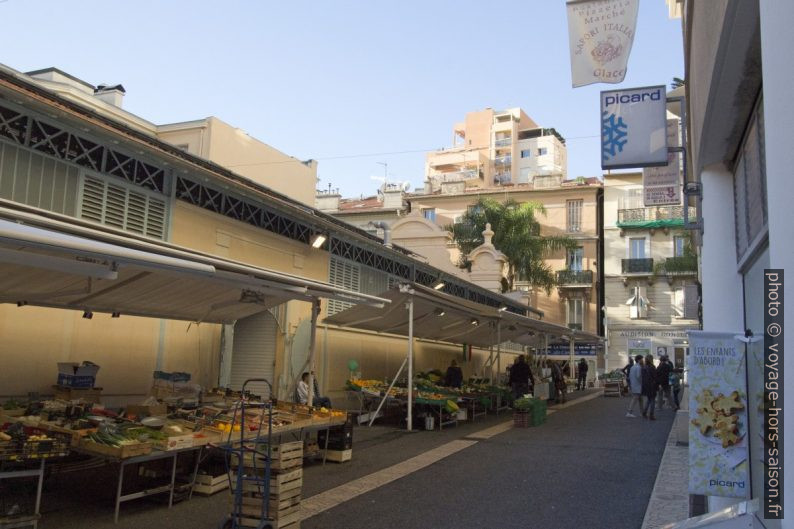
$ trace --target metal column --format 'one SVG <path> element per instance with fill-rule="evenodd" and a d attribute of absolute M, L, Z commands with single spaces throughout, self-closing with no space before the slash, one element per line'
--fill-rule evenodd
<path fill-rule="evenodd" d="M 501 356 L 500 358 L 501 352 L 501 321 L 497 321 L 497 353 L 496 357 L 497 365 L 497 370 L 496 374 L 497 380 L 494 384 L 496 386 L 501 375 Z"/>
<path fill-rule="evenodd" d="M 409 322 L 408 320 L 408 357 L 407 361 L 408 365 L 407 384 L 408 393 L 407 410 L 407 430 L 412 431 L 412 414 L 413 392 L 413 333 L 414 329 L 413 306 L 413 291 L 411 291 L 407 305 Z"/>
<path fill-rule="evenodd" d="M 310 373 L 309 376 L 307 405 L 312 407 L 314 398 L 314 378 L 315 364 L 314 366 L 316 343 L 316 334 L 317 322 L 320 311 L 320 300 L 316 297 L 312 303 L 311 327 L 310 334 L 310 340 L 308 364 Z"/>

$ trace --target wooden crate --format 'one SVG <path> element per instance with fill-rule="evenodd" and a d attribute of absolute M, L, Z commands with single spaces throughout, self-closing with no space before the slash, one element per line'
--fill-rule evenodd
<path fill-rule="evenodd" d="M 271 496 L 277 496 L 284 492 L 296 489 L 300 490 L 302 486 L 302 467 L 292 471 L 280 474 L 272 474 L 270 478 L 270 492 Z M 245 482 L 242 484 L 243 492 L 248 493 L 260 493 L 261 488 L 252 482 Z M 236 485 L 236 475 L 232 473 L 232 490 Z"/>
<path fill-rule="evenodd" d="M 197 475 L 193 489 L 194 492 L 205 495 L 211 495 L 215 493 L 228 488 L 229 484 L 228 475 L 226 473 L 216 476 L 212 476 L 204 474 Z"/>
<path fill-rule="evenodd" d="M 300 507 L 301 496 L 297 495 L 289 500 L 284 500 L 285 506 L 281 507 L 277 506 L 282 502 L 276 502 L 269 499 L 268 507 L 269 509 L 268 514 L 271 519 L 282 520 L 299 511 Z M 258 517 L 261 513 L 262 503 L 262 499 L 254 497 L 242 497 L 241 513 L 245 516 Z M 233 508 L 234 502 L 234 498 L 229 496 L 229 506 Z"/>
<path fill-rule="evenodd" d="M 275 473 L 281 473 L 289 471 L 302 466 L 303 454 L 303 441 L 296 441 L 273 446 L 271 449 L 271 471 Z M 246 453 L 243 459 L 244 465 L 252 470 L 263 471 L 265 458 L 261 454 Z M 232 457 L 232 464 L 237 466 L 237 457 Z"/>
<path fill-rule="evenodd" d="M 352 459 L 352 449 L 348 449 L 346 450 L 327 450 L 326 455 L 326 460 L 334 462 L 344 462 L 348 461 Z"/>
<path fill-rule="evenodd" d="M 80 448 L 89 452 L 101 455 L 120 459 L 124 459 L 140 455 L 145 455 L 151 452 L 153 447 L 151 443 L 146 442 L 142 443 L 130 444 L 117 447 L 101 444 L 82 438 L 80 442 Z"/>
<path fill-rule="evenodd" d="M 156 441 L 155 446 L 157 449 L 165 451 L 177 450 L 185 448 L 190 448 L 194 446 L 194 433 L 189 433 L 189 434 L 170 436 L 164 439 Z"/>
<path fill-rule="evenodd" d="M 97 428 L 78 430 L 73 430 L 61 427 L 51 422 L 45 421 L 39 422 L 39 427 L 45 430 L 69 435 L 71 439 L 71 446 L 75 447 L 79 446 L 82 438 L 89 433 L 93 433 L 97 431 Z"/>
<path fill-rule="evenodd" d="M 55 399 L 69 401 L 81 399 L 87 402 L 97 404 L 101 403 L 101 398 L 102 388 L 97 387 L 93 388 L 75 388 L 55 385 L 53 386 Z"/>

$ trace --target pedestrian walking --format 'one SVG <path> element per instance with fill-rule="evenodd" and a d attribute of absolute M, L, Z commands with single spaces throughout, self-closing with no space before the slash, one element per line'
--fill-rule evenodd
<path fill-rule="evenodd" d="M 630 369 L 627 377 L 631 394 L 631 398 L 630 405 L 626 414 L 627 417 L 636 417 L 633 412 L 634 406 L 636 403 L 640 412 L 643 412 L 642 391 L 642 369 L 643 357 L 640 355 L 636 355 L 636 362 L 632 361 Z"/>
<path fill-rule="evenodd" d="M 462 385 L 463 378 L 463 374 L 461 368 L 457 364 L 456 360 L 454 358 L 451 363 L 446 372 L 445 379 L 445 384 L 447 387 L 460 388 Z"/>
<path fill-rule="evenodd" d="M 680 398 L 682 375 L 683 370 L 679 369 L 673 369 L 670 375 L 670 385 L 672 389 L 674 406 L 676 411 L 680 409 Z"/>
<path fill-rule="evenodd" d="M 642 380 L 641 378 L 642 393 L 646 400 L 642 416 L 651 420 L 655 420 L 655 404 L 658 384 L 657 379 L 656 368 L 653 362 L 653 356 L 649 354 L 646 356 L 644 364 L 642 368 Z"/>
<path fill-rule="evenodd" d="M 631 393 L 630 372 L 631 368 L 635 365 L 634 363 L 634 359 L 629 355 L 628 364 L 621 370 L 624 375 L 629 393 Z"/>
<path fill-rule="evenodd" d="M 512 389 L 513 395 L 516 399 L 521 398 L 529 392 L 529 381 L 531 374 L 530 366 L 527 364 L 523 355 L 519 355 L 516 361 L 511 368 L 509 375 L 509 384 Z"/>
<path fill-rule="evenodd" d="M 588 370 L 588 364 L 584 359 L 580 359 L 579 363 L 577 367 L 578 374 L 577 383 L 577 390 L 582 390 L 586 389 L 586 382 Z"/>
<path fill-rule="evenodd" d="M 672 399 L 670 383 L 670 375 L 673 367 L 665 353 L 660 358 L 660 362 L 656 374 L 658 386 L 658 409 L 663 409 L 665 400 L 671 409 L 674 407 Z"/>
<path fill-rule="evenodd" d="M 553 385 L 555 389 L 555 401 L 559 403 L 565 403 L 567 400 L 567 387 L 562 369 L 556 361 L 549 360 L 551 371 Z"/>

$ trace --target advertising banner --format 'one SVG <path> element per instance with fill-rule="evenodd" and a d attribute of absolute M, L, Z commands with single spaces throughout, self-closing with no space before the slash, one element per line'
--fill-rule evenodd
<path fill-rule="evenodd" d="M 689 426 L 689 493 L 702 495 L 743 498 L 748 497 L 749 490 L 748 467 L 748 429 L 745 344 L 732 333 L 719 333 L 699 331 L 689 331 L 690 353 L 688 358 L 689 402 L 690 417 Z"/>
<path fill-rule="evenodd" d="M 636 26 L 639 0 L 568 0 L 567 8 L 572 79 L 573 88 L 600 82 L 613 84 L 623 82 L 626 73 L 628 60 L 632 47 Z"/>
<path fill-rule="evenodd" d="M 574 354 L 577 356 L 596 356 L 598 348 L 597 344 L 583 344 L 574 344 Z M 555 356 L 568 356 L 570 353 L 570 345 L 566 343 L 564 344 L 549 344 L 548 354 Z"/>
<path fill-rule="evenodd" d="M 651 339 L 628 339 L 627 349 L 629 356 L 633 358 L 637 355 L 641 355 L 644 357 L 649 354 L 651 354 Z"/>
<path fill-rule="evenodd" d="M 666 89 L 664 85 L 656 86 L 606 91 L 601 91 L 601 135 L 602 169 L 636 168 L 654 166 L 664 166 L 668 165 L 666 102 Z"/>
<path fill-rule="evenodd" d="M 643 169 L 643 185 L 644 203 L 645 207 L 652 206 L 675 205 L 681 204 L 680 175 L 681 170 L 679 152 L 668 152 L 667 165 L 659 167 L 648 167 Z M 679 118 L 667 119 L 667 148 L 680 146 L 679 137 Z"/>

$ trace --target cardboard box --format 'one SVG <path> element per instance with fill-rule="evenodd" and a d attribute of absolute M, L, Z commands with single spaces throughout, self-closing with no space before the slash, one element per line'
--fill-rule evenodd
<path fill-rule="evenodd" d="M 58 375 L 57 384 L 61 386 L 79 388 L 93 388 L 95 383 L 96 376 L 99 369 L 98 365 L 88 362 L 84 362 L 81 364 L 74 362 L 58 362 Z"/>

